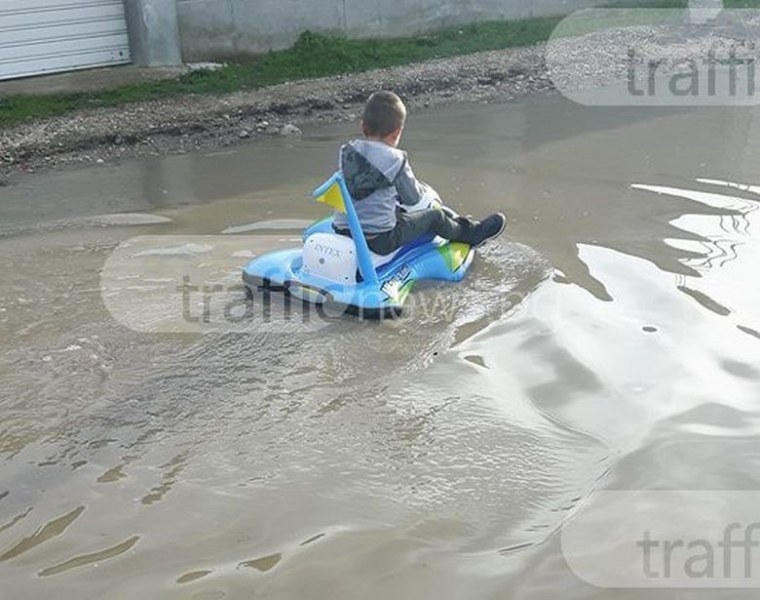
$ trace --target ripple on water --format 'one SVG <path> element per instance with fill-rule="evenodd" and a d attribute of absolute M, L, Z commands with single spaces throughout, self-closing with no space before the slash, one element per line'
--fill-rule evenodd
<path fill-rule="evenodd" d="M 0 556 L 0 562 L 4 562 L 15 558 L 39 545 L 63 534 L 68 527 L 84 512 L 85 506 L 79 506 L 73 510 L 48 522 L 36 530 L 30 535 L 22 539 L 1 555 Z"/>
<path fill-rule="evenodd" d="M 141 536 L 134 536 L 111 547 L 87 554 L 74 557 L 59 564 L 45 568 L 38 572 L 39 577 L 45 577 L 59 574 L 72 569 L 92 564 L 97 564 L 125 553 L 132 549 L 139 540 Z"/>

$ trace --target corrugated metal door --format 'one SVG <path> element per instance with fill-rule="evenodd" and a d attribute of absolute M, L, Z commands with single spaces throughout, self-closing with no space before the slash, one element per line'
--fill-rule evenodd
<path fill-rule="evenodd" d="M 0 0 L 0 80 L 4 79 L 130 62 L 129 48 L 123 0 Z"/>

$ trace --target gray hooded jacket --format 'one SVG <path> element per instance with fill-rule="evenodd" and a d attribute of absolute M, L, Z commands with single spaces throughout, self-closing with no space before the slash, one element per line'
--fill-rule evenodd
<path fill-rule="evenodd" d="M 426 189 L 425 184 L 417 181 L 408 163 L 406 153 L 380 141 L 357 139 L 344 144 L 340 150 L 339 165 L 354 203 L 358 218 L 365 233 L 371 235 L 392 230 L 396 224 L 396 204 L 413 205 L 420 201 Z M 346 214 L 335 213 L 334 224 L 338 229 L 347 230 L 349 227 Z"/>

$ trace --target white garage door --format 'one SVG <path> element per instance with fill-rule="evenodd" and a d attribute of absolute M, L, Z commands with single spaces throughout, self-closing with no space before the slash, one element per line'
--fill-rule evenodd
<path fill-rule="evenodd" d="M 129 48 L 123 0 L 0 0 L 0 80 L 11 78 L 130 62 Z"/>

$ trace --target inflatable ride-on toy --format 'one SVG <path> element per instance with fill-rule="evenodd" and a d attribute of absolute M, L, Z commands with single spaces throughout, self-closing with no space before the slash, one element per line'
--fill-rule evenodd
<path fill-rule="evenodd" d="M 332 313 L 343 312 L 366 318 L 386 318 L 400 315 L 403 304 L 415 282 L 422 280 L 461 281 L 469 268 L 475 251 L 468 244 L 447 241 L 439 237 L 423 237 L 387 255 L 374 254 L 370 250 L 356 214 L 353 201 L 341 173 L 337 172 L 327 181 L 313 192 L 314 198 L 347 215 L 351 237 L 339 234 L 332 229 L 332 216 L 312 224 L 303 233 L 303 247 L 272 252 L 253 259 L 243 270 L 243 281 L 250 296 L 257 290 L 264 289 L 281 291 L 306 302 L 322 305 Z"/>

